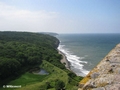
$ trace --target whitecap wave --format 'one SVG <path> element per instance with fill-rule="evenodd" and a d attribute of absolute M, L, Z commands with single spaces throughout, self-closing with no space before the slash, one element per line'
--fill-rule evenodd
<path fill-rule="evenodd" d="M 63 53 L 64 53 L 67 59 L 70 63 L 70 69 L 79 76 L 84 76 L 88 74 L 90 72 L 82 67 L 85 66 L 82 64 L 87 64 L 87 62 L 86 61 L 82 61 L 82 59 L 86 58 L 84 57 L 77 57 L 79 56 L 72 54 L 66 47 L 65 49 L 65 45 L 59 45 L 58 50 L 59 50 Z"/>

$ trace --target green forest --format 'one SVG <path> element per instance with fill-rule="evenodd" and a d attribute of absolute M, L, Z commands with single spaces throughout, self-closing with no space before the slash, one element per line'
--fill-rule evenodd
<path fill-rule="evenodd" d="M 77 87 L 77 83 L 82 79 L 82 77 L 78 77 L 73 73 L 67 70 L 64 65 L 60 63 L 61 58 L 62 60 L 62 55 L 58 54 L 57 48 L 59 44 L 59 40 L 55 37 L 51 36 L 47 34 L 34 33 L 26 32 L 13 32 L 8 31 L 4 32 L 0 32 L 0 86 L 1 88 L 0 89 L 3 89 L 3 85 L 22 85 L 22 87 L 20 88 L 14 88 L 15 90 L 17 89 L 24 90 L 28 89 L 26 90 L 62 90 L 60 89 L 69 90 L 71 87 L 76 88 L 70 90 L 75 90 Z M 49 74 L 47 75 L 37 75 L 30 72 L 30 70 L 35 70 L 33 69 L 37 67 L 42 68 L 49 72 Z M 35 87 L 31 86 L 34 85 Z M 66 79 L 63 78 L 67 77 L 66 78 Z M 8 89 L 10 88 L 5 88 Z M 56 73 L 57 71 L 57 75 Z M 26 78 L 27 76 L 27 80 Z"/>

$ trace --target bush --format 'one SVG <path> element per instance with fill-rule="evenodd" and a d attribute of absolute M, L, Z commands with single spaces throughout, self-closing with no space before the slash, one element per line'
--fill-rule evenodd
<path fill-rule="evenodd" d="M 72 73 L 74 72 L 69 72 L 68 75 L 69 76 L 72 78 L 76 77 L 76 74 Z"/>
<path fill-rule="evenodd" d="M 55 90 L 64 90 L 65 84 L 64 82 L 60 80 L 56 80 L 55 86 Z"/>

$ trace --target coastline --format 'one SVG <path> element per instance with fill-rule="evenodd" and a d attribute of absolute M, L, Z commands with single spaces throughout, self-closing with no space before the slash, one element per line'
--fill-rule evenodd
<path fill-rule="evenodd" d="M 83 69 L 83 65 L 80 65 L 79 62 L 79 58 L 81 58 L 75 55 L 71 55 L 73 54 L 67 52 L 63 47 L 65 46 L 63 45 L 61 45 L 59 40 L 59 43 L 56 45 L 58 45 L 56 49 L 57 49 L 59 55 L 60 53 L 62 56 L 61 60 L 60 61 L 65 67 L 67 69 L 72 72 L 78 76 L 82 76 L 83 77 L 87 75 L 87 73 L 86 75 L 87 70 Z M 85 63 L 84 60 L 83 63 Z M 82 61 L 81 60 L 81 62 L 82 62 Z"/>
<path fill-rule="evenodd" d="M 59 54 L 63 55 L 62 56 L 62 59 L 60 60 L 62 64 L 65 64 L 66 69 L 67 69 L 71 71 L 69 63 L 64 53 L 62 52 L 58 49 L 57 49 Z"/>

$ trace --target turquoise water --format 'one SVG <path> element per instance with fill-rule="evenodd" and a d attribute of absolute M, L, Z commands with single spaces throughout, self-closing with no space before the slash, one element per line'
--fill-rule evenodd
<path fill-rule="evenodd" d="M 36 74 L 44 75 L 48 75 L 49 74 L 46 70 L 42 69 L 40 69 L 40 71 L 33 72 Z"/>
<path fill-rule="evenodd" d="M 41 69 L 39 73 L 38 71 L 38 74 L 45 75 L 49 74 L 46 70 L 42 69 Z"/>
<path fill-rule="evenodd" d="M 84 76 L 93 68 L 105 57 L 107 53 L 116 46 L 116 44 L 120 43 L 120 34 L 61 34 L 56 37 L 61 41 L 59 46 L 58 49 L 63 52 L 66 56 L 68 60 L 71 64 L 70 63 L 71 69 L 72 71 L 76 73 L 76 74 L 80 76 Z"/>

